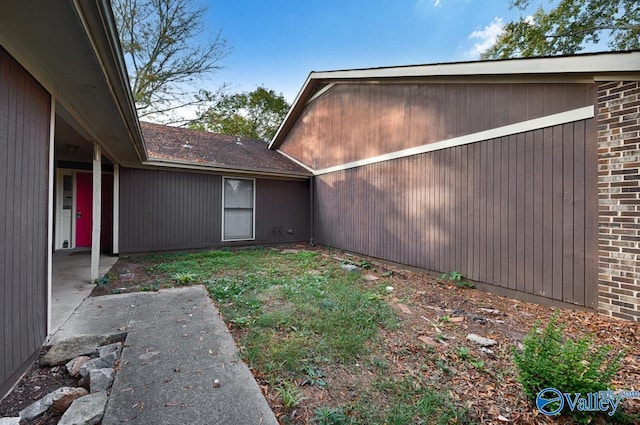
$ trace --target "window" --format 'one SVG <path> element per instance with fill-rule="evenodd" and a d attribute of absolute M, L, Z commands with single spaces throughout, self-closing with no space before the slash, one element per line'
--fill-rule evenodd
<path fill-rule="evenodd" d="M 254 220 L 255 180 L 251 179 L 223 178 L 223 241 L 242 240 L 250 240 L 254 239 Z"/>

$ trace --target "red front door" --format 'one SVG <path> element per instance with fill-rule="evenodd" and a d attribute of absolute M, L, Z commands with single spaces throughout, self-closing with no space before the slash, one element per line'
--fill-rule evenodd
<path fill-rule="evenodd" d="M 79 172 L 76 175 L 76 247 L 91 247 L 92 220 L 92 194 L 93 190 L 92 183 L 92 174 Z"/>

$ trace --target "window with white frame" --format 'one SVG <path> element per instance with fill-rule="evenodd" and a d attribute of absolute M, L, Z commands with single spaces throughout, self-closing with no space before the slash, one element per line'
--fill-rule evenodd
<path fill-rule="evenodd" d="M 255 179 L 225 178 L 223 180 L 223 240 L 227 241 L 238 240 L 250 240 L 254 239 L 254 230 L 255 216 L 254 212 L 255 196 Z"/>

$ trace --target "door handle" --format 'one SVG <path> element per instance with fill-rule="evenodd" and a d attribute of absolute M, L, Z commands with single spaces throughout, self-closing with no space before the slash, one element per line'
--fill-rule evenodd
<path fill-rule="evenodd" d="M 76 219 L 80 219 L 82 214 L 80 211 L 77 211 L 76 214 Z"/>

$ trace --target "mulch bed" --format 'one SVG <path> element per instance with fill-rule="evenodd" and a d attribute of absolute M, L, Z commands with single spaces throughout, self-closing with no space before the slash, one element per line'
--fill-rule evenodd
<path fill-rule="evenodd" d="M 20 411 L 46 395 L 62 387 L 69 386 L 74 388 L 77 384 L 77 380 L 69 375 L 64 366 L 49 367 L 41 366 L 36 362 L 30 368 L 7 396 L 0 401 L 0 417 L 17 417 Z M 61 416 L 49 412 L 28 423 L 36 425 L 53 425 L 57 424 Z M 45 354 L 47 350 L 43 349 L 40 354 L 40 358 Z"/>

